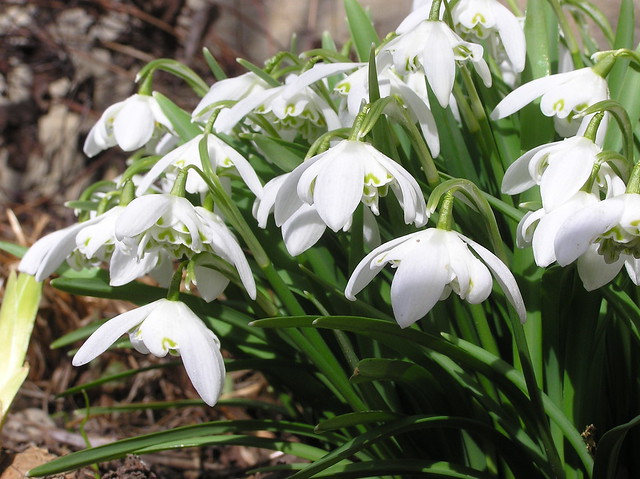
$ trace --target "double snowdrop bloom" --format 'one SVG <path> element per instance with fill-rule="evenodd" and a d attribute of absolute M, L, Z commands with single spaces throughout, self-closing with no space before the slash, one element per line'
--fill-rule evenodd
<path fill-rule="evenodd" d="M 495 120 L 511 115 L 536 99 L 541 97 L 540 107 L 543 114 L 549 117 L 554 116 L 561 119 L 567 119 L 599 101 L 609 99 L 609 89 L 605 79 L 588 66 L 574 71 L 556 74 L 536 79 L 525 84 L 510 93 L 499 103 L 491 114 L 491 118 Z"/>
<path fill-rule="evenodd" d="M 282 234 L 286 249 L 293 256 L 297 256 L 313 246 L 321 237 L 326 229 L 326 225 L 316 210 L 315 206 L 304 202 L 297 196 L 289 197 L 291 212 L 287 219 L 281 223 Z M 286 173 L 275 178 L 267 183 L 264 188 L 264 194 L 262 198 L 257 198 L 254 203 L 253 214 L 261 228 L 266 228 L 268 216 L 273 210 L 279 190 L 291 173 Z M 380 236 L 375 218 L 369 209 L 365 207 L 363 221 L 363 238 L 367 247 L 374 247 L 380 245 Z"/>
<path fill-rule="evenodd" d="M 200 134 L 185 143 L 164 156 L 153 166 L 138 185 L 137 190 L 137 195 L 143 195 L 160 175 L 164 172 L 166 180 L 172 184 L 180 170 L 190 165 L 194 165 L 203 170 L 203 166 L 199 150 L 199 145 L 205 135 Z M 262 185 L 253 168 L 243 156 L 230 146 L 213 134 L 208 134 L 206 140 L 210 165 L 216 174 L 221 175 L 235 169 L 245 183 L 254 194 L 259 197 L 262 193 Z M 208 185 L 197 172 L 190 170 L 187 174 L 185 189 L 191 193 L 205 193 L 209 191 Z"/>
<path fill-rule="evenodd" d="M 119 315 L 111 319 L 98 328 L 81 347 L 75 355 L 72 362 L 74 366 L 82 366 L 104 352 L 118 339 L 124 334 L 128 332 L 133 348 L 144 354 L 150 353 L 158 357 L 164 357 L 168 353 L 180 355 L 187 373 L 196 391 L 208 406 L 213 406 L 217 401 L 223 388 L 225 376 L 225 368 L 218 338 L 190 308 L 182 302 L 160 299 L 144 306 Z"/>
<path fill-rule="evenodd" d="M 305 161 L 293 170 L 280 187 L 276 198 L 274 212 L 276 223 L 279 227 L 294 214 L 299 206 L 299 200 L 313 207 L 324 223 L 335 232 L 350 227 L 355 208 L 362 200 L 377 216 L 379 197 L 386 195 L 389 188 L 394 192 L 404 212 L 404 223 L 414 223 L 418 226 L 424 225 L 427 220 L 425 200 L 418 184 L 414 178 L 396 162 L 380 152 L 368 143 L 343 139 L 337 145 Z"/>
<path fill-rule="evenodd" d="M 557 261 L 562 267 L 578 260 L 578 271 L 585 288 L 590 291 L 607 284 L 625 267 L 633 283 L 640 286 L 640 194 L 626 193 L 599 202 L 581 209 L 569 217 L 558 230 L 555 238 L 554 245 Z"/>
<path fill-rule="evenodd" d="M 456 71 L 456 61 L 466 62 L 471 61 L 475 69 L 487 87 L 491 86 L 492 81 L 490 72 L 487 64 L 483 57 L 483 46 L 465 41 L 442 21 L 428 20 L 429 11 L 428 7 L 421 7 L 413 12 L 401 23 L 396 31 L 398 36 L 382 47 L 382 51 L 389 51 L 392 55 L 396 70 L 401 73 L 422 69 L 438 101 L 442 107 L 447 107 L 454 83 Z"/>
<path fill-rule="evenodd" d="M 172 131 L 171 123 L 164 114 L 153 96 L 139 94 L 135 94 L 130 97 L 107 108 L 98 121 L 91 129 L 84 144 L 84 153 L 91 158 L 103 150 L 116 145 L 126 151 L 134 151 L 146 145 L 166 141 L 160 139 L 164 134 Z M 162 145 L 156 145 L 156 149 L 165 149 Z"/>
<path fill-rule="evenodd" d="M 114 229 L 115 222 L 122 211 L 122 207 L 116 207 L 86 221 L 72 225 L 44 236 L 31 246 L 22 259 L 18 267 L 21 272 L 33 275 L 37 281 L 42 281 L 53 273 L 63 263 L 68 259 L 71 266 L 78 269 L 107 259 L 112 251 L 114 242 Z"/>
<path fill-rule="evenodd" d="M 585 207 L 598 203 L 599 198 L 592 194 L 583 191 L 579 191 L 563 203 L 550 211 L 541 208 L 535 211 L 527 212 L 518 224 L 517 233 L 517 246 L 522 248 L 528 245 L 532 246 L 535 261 L 538 266 L 545 267 L 556 261 L 555 246 L 555 240 L 559 230 L 569 218 Z"/>
<path fill-rule="evenodd" d="M 234 266 L 247 292 L 253 300 L 256 296 L 256 287 L 248 262 L 237 240 L 218 216 L 202 207 L 194 206 L 185 198 L 167 194 L 153 194 L 136 198 L 127 206 L 118 219 L 115 231 L 119 246 L 117 259 L 123 262 L 123 270 L 129 268 L 139 276 L 142 264 L 146 273 L 154 268 L 163 255 L 167 254 L 178 260 L 184 256 L 191 258 L 198 253 L 208 253 L 216 255 Z M 219 285 L 209 285 L 214 291 L 219 289 Z M 212 296 L 205 293 L 203 297 Z M 117 257 L 115 252 L 112 261 Z M 199 284 L 200 292 L 203 285 Z"/>
<path fill-rule="evenodd" d="M 247 115 L 253 112 L 265 116 L 267 120 L 277 128 L 282 136 L 287 139 L 293 139 L 299 133 L 309 139 L 314 139 L 319 133 L 340 128 L 341 126 L 337 114 L 325 100 L 308 86 L 297 83 L 298 75 L 292 74 L 287 77 L 285 84 L 264 90 L 255 91 L 245 98 L 236 103 L 233 107 L 222 110 L 213 125 L 218 132 L 229 133 Z"/>
<path fill-rule="evenodd" d="M 590 177 L 598 160 L 598 154 L 603 150 L 591 140 L 581 136 L 577 136 L 560 141 L 539 146 L 527 152 L 510 165 L 505 173 L 502 184 L 502 192 L 511 195 L 520 193 L 536 185 L 540 185 L 540 191 L 544 208 L 548 211 L 553 209 L 569 199 L 583 187 Z M 613 169 L 606 163 L 599 166 L 594 185 L 594 191 L 603 190 L 609 195 L 624 188 L 624 182 L 615 174 Z M 625 170 L 624 165 L 618 165 L 621 171 Z"/>
<path fill-rule="evenodd" d="M 480 39 L 484 39 L 490 36 L 498 35 L 507 56 L 515 72 L 520 72 L 524 69 L 526 53 L 526 43 L 523 29 L 517 18 L 504 6 L 496 0 L 461 0 L 453 7 L 452 14 L 454 24 L 463 31 Z"/>
<path fill-rule="evenodd" d="M 237 77 L 227 78 L 219 81 L 214 84 L 201 100 L 194 110 L 192 114 L 193 119 L 197 121 L 207 121 L 210 117 L 213 111 L 228 104 L 229 101 L 237 102 L 255 93 L 270 88 L 266 82 L 253 72 L 248 72 Z"/>
<path fill-rule="evenodd" d="M 380 97 L 383 98 L 394 95 L 402 100 L 413 121 L 418 122 L 433 157 L 438 157 L 440 150 L 439 138 L 436 123 L 430 108 L 426 86 L 423 74 L 416 72 L 408 72 L 403 79 L 391 68 L 391 64 L 384 59 L 378 62 L 378 80 Z M 368 66 L 363 66 L 336 84 L 335 91 L 347 98 L 342 104 L 339 109 L 342 123 L 348 125 L 353 123 L 363 104 L 369 102 L 369 89 Z M 384 57 L 390 58 L 386 55 L 380 55 Z"/>
<path fill-rule="evenodd" d="M 438 301 L 446 299 L 452 291 L 470 303 L 476 304 L 486 300 L 492 289 L 492 273 L 516 311 L 521 321 L 526 320 L 526 309 L 515 279 L 505 264 L 500 261 L 493 253 L 458 232 L 434 228 L 430 228 L 395 239 L 380 246 L 369 253 L 356 267 L 345 289 L 345 296 L 351 300 L 389 263 L 396 269 L 391 287 L 391 300 L 395 319 L 402 328 L 408 327 L 428 313 Z M 473 249 L 480 259 L 470 252 L 469 246 Z"/>

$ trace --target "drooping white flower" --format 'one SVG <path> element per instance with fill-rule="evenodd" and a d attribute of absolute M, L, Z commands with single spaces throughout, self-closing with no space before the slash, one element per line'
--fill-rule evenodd
<path fill-rule="evenodd" d="M 578 272 L 586 289 L 590 291 L 606 284 L 614 278 L 624 266 L 633 282 L 638 286 L 640 278 L 640 214 L 640 194 L 625 193 L 604 200 L 575 212 L 563 224 L 556 235 L 554 245 L 557 261 L 562 267 L 578 260 Z"/>
<path fill-rule="evenodd" d="M 427 220 L 425 200 L 418 184 L 414 178 L 396 162 L 380 152 L 368 143 L 343 139 L 337 145 L 305 161 L 292 171 L 280 187 L 276 198 L 274 211 L 276 223 L 279 227 L 293 215 L 300 205 L 296 198 L 309 205 L 313 205 L 317 213 L 325 224 L 335 232 L 351 225 L 352 216 L 356 208 L 362 200 L 374 213 L 378 215 L 378 201 L 380 196 L 385 196 L 389 187 L 395 194 L 404 211 L 404 223 L 414 223 L 418 226 L 424 225 Z"/>
<path fill-rule="evenodd" d="M 207 121 L 215 109 L 221 107 L 230 101 L 238 102 L 256 92 L 270 88 L 266 82 L 253 72 L 247 72 L 247 73 L 234 77 L 221 80 L 213 84 L 210 89 L 201 100 L 194 110 L 192 114 L 193 119 L 199 121 Z"/>
<path fill-rule="evenodd" d="M 502 184 L 502 193 L 513 195 L 520 193 L 536 185 L 540 185 L 540 190 L 544 208 L 548 211 L 555 208 L 570 198 L 583 187 L 591 175 L 595 164 L 599 162 L 598 155 L 603 149 L 586 137 L 577 136 L 560 141 L 539 146 L 527 152 L 510 165 L 505 173 Z M 618 192 L 625 187 L 622 179 L 618 177 L 609 165 L 603 163 L 598 171 L 597 180 L 594 184 L 594 189 L 601 189 L 607 192 Z M 620 165 L 622 172 L 625 165 Z"/>
<path fill-rule="evenodd" d="M 247 115 L 252 112 L 265 116 L 284 138 L 293 139 L 298 134 L 302 134 L 305 138 L 312 139 L 321 132 L 337 129 L 342 126 L 335 111 L 327 102 L 310 87 L 303 84 L 298 88 L 290 88 L 291 85 L 297 85 L 298 75 L 292 74 L 286 78 L 286 84 L 264 90 L 255 91 L 245 98 L 236 103 L 233 107 L 221 110 L 214 124 L 216 131 L 228 133 Z"/>
<path fill-rule="evenodd" d="M 487 64 L 483 58 L 483 46 L 465 41 L 453 31 L 444 22 L 428 20 L 428 9 L 420 8 L 410 14 L 400 25 L 396 31 L 399 35 L 383 46 L 381 51 L 387 51 L 391 52 L 396 70 L 401 73 L 423 69 L 428 82 L 441 106 L 446 107 L 452 92 L 456 71 L 456 61 L 466 62 L 471 61 L 475 69 L 488 88 L 492 82 L 491 75 Z"/>
<path fill-rule="evenodd" d="M 491 118 L 495 120 L 508 116 L 519 110 L 539 97 L 542 97 L 540 105 L 542 113 L 549 117 L 554 116 L 563 119 L 581 112 L 588 107 L 600 101 L 609 99 L 609 90 L 606 80 L 589 67 L 585 67 L 574 71 L 556 74 L 536 79 L 525 84 L 510 93 L 499 103 L 491 114 Z"/>
<path fill-rule="evenodd" d="M 532 246 L 535 261 L 538 266 L 545 267 L 556 261 L 555 248 L 555 240 L 558 232 L 565 222 L 577 212 L 586 207 L 597 203 L 600 199 L 592 194 L 583 191 L 579 191 L 570 198 L 552 210 L 548 211 L 543 208 L 528 212 L 521 220 L 518 225 L 516 238 L 518 247 Z"/>
<path fill-rule="evenodd" d="M 520 72 L 524 69 L 526 53 L 526 43 L 523 29 L 515 15 L 496 0 L 460 0 L 454 7 L 452 11 L 453 20 L 456 27 L 480 39 L 484 39 L 490 36 L 498 35 L 508 58 L 515 72 Z"/>
<path fill-rule="evenodd" d="M 91 158 L 103 150 L 116 145 L 126 151 L 134 151 L 146 145 L 154 140 L 156 144 L 167 131 L 172 131 L 171 123 L 164 114 L 153 96 L 134 94 L 125 100 L 114 104 L 107 108 L 98 121 L 89 132 L 84 145 L 84 153 Z"/>
<path fill-rule="evenodd" d="M 161 299 L 141 307 L 116 316 L 99 327 L 80 348 L 71 362 L 75 366 L 84 365 L 108 349 L 123 333 L 128 333 L 132 344 L 136 350 L 144 354 L 150 353 L 158 357 L 164 357 L 168 353 L 177 354 L 181 356 L 185 369 L 196 391 L 209 406 L 213 406 L 217 401 L 223 388 L 225 376 L 225 368 L 218 338 L 187 305 L 179 301 Z"/>
<path fill-rule="evenodd" d="M 314 205 L 307 204 L 296 195 L 290 198 L 290 207 L 292 211 L 288 217 L 281 225 L 283 239 L 286 248 L 291 256 L 297 256 L 313 246 L 321 237 L 325 231 L 327 226 L 318 213 Z M 291 173 L 286 173 L 271 180 L 264 186 L 264 194 L 262 198 L 257 198 L 253 206 L 253 214 L 261 228 L 266 228 L 269 214 L 273 211 L 279 190 Z M 365 207 L 363 219 L 363 239 L 368 248 L 372 248 L 380 245 L 380 236 L 376 220 L 369 209 Z M 346 229 L 351 225 L 345 225 Z"/>
<path fill-rule="evenodd" d="M 389 262 L 396 270 L 391 286 L 391 301 L 395 318 L 399 325 L 404 328 L 414 323 L 428 313 L 438 301 L 447 298 L 451 291 L 472 304 L 480 303 L 488 297 L 492 289 L 492 274 L 501 287 L 522 321 L 526 320 L 526 309 L 515 279 L 505 264 L 488 250 L 458 232 L 432 228 L 391 240 L 370 252 L 356 267 L 349 280 L 345 290 L 345 298 L 352 300 Z M 470 252 L 469 246 L 473 249 L 480 259 Z"/>
<path fill-rule="evenodd" d="M 122 211 L 122 207 L 117 206 L 86 221 L 77 223 L 44 236 L 34 243 L 25 254 L 19 265 L 19 271 L 29 274 L 34 275 L 37 281 L 42 281 L 52 273 L 67 260 L 71 266 L 77 269 L 87 266 L 93 266 L 108 259 L 113 249 L 114 241 L 114 223 Z"/>
<path fill-rule="evenodd" d="M 390 62 L 386 61 L 387 55 L 379 55 L 377 64 L 380 97 L 384 98 L 394 95 L 402 101 L 413 121 L 418 122 L 433 157 L 438 157 L 440 150 L 439 138 L 436 123 L 430 108 L 424 75 L 420 72 L 409 72 L 402 78 L 394 71 Z M 369 89 L 368 66 L 363 66 L 336 84 L 335 91 L 346 97 L 339 110 L 341 120 L 344 125 L 352 125 L 363 104 L 369 102 Z"/>
<path fill-rule="evenodd" d="M 141 264 L 147 264 L 152 269 L 163 254 L 168 254 L 174 258 L 191 257 L 199 253 L 211 253 L 225 260 L 235 267 L 244 286 L 251 298 L 256 299 L 256 288 L 249 264 L 239 244 L 231 232 L 217 215 L 199 206 L 194 206 L 185 198 L 167 194 L 153 194 L 136 198 L 128 204 L 116 223 L 116 237 L 119 242 L 118 254 L 117 258 L 123 269 L 121 275 L 126 276 L 126 268 L 139 268 Z M 118 280 L 111 276 L 112 284 Z"/>
<path fill-rule="evenodd" d="M 137 195 L 144 195 L 148 189 L 164 171 L 169 178 L 174 179 L 180 170 L 190 165 L 194 165 L 203 170 L 199 149 L 199 145 L 204 136 L 200 134 L 185 143 L 164 156 L 149 170 L 137 187 Z M 235 169 L 252 192 L 257 196 L 262 195 L 262 186 L 258 177 L 253 168 L 242 155 L 215 135 L 209 134 L 207 138 L 207 149 L 210 163 L 212 168 L 217 174 L 221 174 L 224 170 Z M 190 170 L 187 174 L 185 189 L 191 193 L 206 193 L 209 189 L 207 184 L 197 172 Z"/>

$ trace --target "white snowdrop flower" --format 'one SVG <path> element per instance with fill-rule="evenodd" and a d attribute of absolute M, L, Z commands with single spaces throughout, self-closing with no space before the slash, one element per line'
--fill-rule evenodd
<path fill-rule="evenodd" d="M 519 87 L 510 93 L 499 103 L 491 114 L 491 118 L 495 120 L 511 115 L 536 99 L 542 96 L 540 105 L 542 113 L 549 117 L 553 116 L 563 119 L 581 112 L 588 107 L 600 101 L 609 99 L 609 90 L 605 79 L 588 66 L 571 72 L 555 74 L 533 80 Z"/>
<path fill-rule="evenodd" d="M 514 71 L 518 73 L 524 69 L 526 54 L 526 43 L 523 29 L 519 21 L 512 12 L 496 0 L 460 0 L 454 7 L 452 11 L 453 21 L 457 28 L 480 39 L 498 36 Z"/>
<path fill-rule="evenodd" d="M 569 217 L 559 229 L 555 237 L 554 245 L 557 261 L 562 267 L 578 260 L 578 272 L 586 289 L 590 291 L 607 284 L 625 267 L 634 284 L 639 285 L 640 273 L 640 194 L 632 193 L 624 193 L 593 204 L 579 210 Z"/>
<path fill-rule="evenodd" d="M 199 253 L 212 253 L 233 265 L 237 270 L 240 278 L 251 299 L 256 298 L 256 286 L 250 267 L 240 245 L 221 219 L 215 214 L 199 206 L 195 207 L 185 198 L 167 194 L 153 194 L 136 198 L 128 204 L 116 222 L 116 237 L 119 243 L 113 257 L 121 269 L 120 274 L 124 277 L 128 276 L 127 270 L 132 269 L 139 275 L 138 269 L 143 265 L 150 271 L 155 265 L 162 254 L 168 254 L 174 258 L 191 257 Z M 118 281 L 112 274 L 112 282 Z"/>
<path fill-rule="evenodd" d="M 124 100 L 108 107 L 98 121 L 89 132 L 84 145 L 84 153 L 91 158 L 103 150 L 116 145 L 126 151 L 134 151 L 146 145 L 150 142 L 157 143 L 160 137 L 164 135 L 167 130 L 172 131 L 172 125 L 162 111 L 154 97 L 147 95 L 135 94 Z"/>
<path fill-rule="evenodd" d="M 256 92 L 262 91 L 270 87 L 266 82 L 253 72 L 248 72 L 236 77 L 228 78 L 219 81 L 213 84 L 210 89 L 201 100 L 194 110 L 192 114 L 193 119 L 197 121 L 207 121 L 215 109 L 222 107 L 223 104 L 229 101 L 239 101 L 247 97 Z"/>
<path fill-rule="evenodd" d="M 401 73 L 422 69 L 438 101 L 442 107 L 448 106 L 454 83 L 456 71 L 456 61 L 466 62 L 471 61 L 475 69 L 487 87 L 491 86 L 492 81 L 490 72 L 487 64 L 483 57 L 483 46 L 465 41 L 445 23 L 441 21 L 428 20 L 428 8 L 419 8 L 413 12 L 401 23 L 396 31 L 399 35 L 383 46 L 381 51 L 389 51 L 392 55 L 396 70 Z"/>
<path fill-rule="evenodd" d="M 427 314 L 437 302 L 448 297 L 452 290 L 468 303 L 477 304 L 487 299 L 492 289 L 493 282 L 492 274 L 517 312 L 521 322 L 526 320 L 526 311 L 522 297 L 514 277 L 505 264 L 488 250 L 458 232 L 434 228 L 430 228 L 389 241 L 370 252 L 356 267 L 349 280 L 345 290 L 345 296 L 351 300 L 389 263 L 396 269 L 391 286 L 391 301 L 395 319 L 402 328 L 406 328 Z M 471 252 L 469 246 L 478 255 L 480 260 Z"/>
<path fill-rule="evenodd" d="M 527 152 L 510 165 L 503 178 L 502 187 L 502 193 L 513 195 L 520 193 L 536 185 L 540 185 L 540 189 L 543 205 L 547 211 L 552 210 L 570 198 L 582 188 L 590 177 L 595 164 L 599 162 L 598 154 L 603 150 L 591 140 L 585 137 L 578 136 L 539 146 Z M 608 165 L 601 165 L 595 185 L 605 191 L 618 191 L 623 182 Z"/>
<path fill-rule="evenodd" d="M 394 192 L 404 212 L 404 223 L 414 223 L 419 227 L 427 222 L 426 205 L 422 192 L 416 180 L 396 162 L 380 152 L 368 143 L 343 139 L 337 145 L 305 161 L 295 168 L 280 187 L 276 197 L 274 214 L 277 226 L 282 225 L 298 208 L 299 200 L 313 207 L 324 223 L 335 232 L 350 227 L 353 213 L 360 202 L 364 202 L 374 214 L 378 214 L 378 201 L 380 196 L 385 196 L 389 188 Z"/>
<path fill-rule="evenodd" d="M 234 168 L 251 191 L 257 196 L 262 195 L 262 185 L 254 169 L 242 155 L 215 135 L 211 134 L 206 138 L 209 160 L 212 168 L 218 175 Z M 163 172 L 170 178 L 174 179 L 178 172 L 190 165 L 196 166 L 202 170 L 203 166 L 200 156 L 199 145 L 205 134 L 200 134 L 167 154 L 163 157 L 144 175 L 144 179 L 138 183 L 136 193 L 142 196 Z M 191 170 L 187 174 L 185 189 L 191 193 L 205 193 L 209 191 L 209 187 L 199 174 Z"/>
<path fill-rule="evenodd" d="M 223 388 L 226 371 L 218 338 L 187 305 L 179 301 L 161 299 L 119 315 L 111 319 L 98 328 L 79 349 L 72 360 L 73 366 L 82 366 L 104 352 L 124 333 L 128 333 L 132 344 L 136 350 L 144 354 L 150 353 L 158 357 L 164 357 L 168 353 L 180 355 L 187 373 L 194 387 L 205 403 L 212 407 L 217 401 Z"/>

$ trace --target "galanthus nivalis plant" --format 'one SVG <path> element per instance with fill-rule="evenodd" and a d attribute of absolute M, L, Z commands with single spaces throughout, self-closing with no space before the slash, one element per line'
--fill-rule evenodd
<path fill-rule="evenodd" d="M 531 0 L 522 12 L 518 2 L 489 0 L 417 1 L 392 34 L 380 37 L 358 0 L 343 0 L 351 37 L 340 49 L 327 34 L 315 50 L 279 52 L 261 67 L 239 60 L 249 71 L 229 79 L 206 48 L 204 52 L 213 77 L 204 79 L 182 63 L 166 59 L 153 60 L 138 73 L 138 92 L 108 108 L 89 133 L 83 150 L 91 157 L 112 146 L 132 155 L 117 180 L 95 183 L 71 204 L 79 221 L 36 241 L 24 254 L 18 269 L 67 292 L 131 301 L 131 310 L 61 338 L 61 345 L 85 339 L 71 363 L 100 369 L 113 347 L 156 356 L 179 355 L 194 391 L 183 391 L 209 405 L 247 405 L 251 420 L 211 421 L 81 450 L 30 471 L 31 476 L 52 474 L 124 456 L 178 447 L 237 444 L 286 451 L 294 460 L 264 468 L 293 477 L 379 477 L 598 478 L 629 477 L 639 470 L 640 425 L 640 175 L 638 137 L 640 70 L 632 0 L 621 0 L 616 33 L 592 3 Z M 279 403 L 234 398 L 234 384 L 225 371 L 249 368 L 262 372 Z M 193 112 L 181 108 L 187 101 L 151 92 L 157 70 L 172 73 L 193 88 Z M 86 385 L 88 402 L 94 400 L 98 382 Z"/>

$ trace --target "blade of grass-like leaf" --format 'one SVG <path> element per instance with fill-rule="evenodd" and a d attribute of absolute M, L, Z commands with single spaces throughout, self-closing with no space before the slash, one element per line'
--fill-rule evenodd
<path fill-rule="evenodd" d="M 332 431 L 355 426 L 377 422 L 386 422 L 399 419 L 402 415 L 387 411 L 363 411 L 361 412 L 354 412 L 345 414 L 320 422 L 315 428 L 316 432 L 322 433 L 328 431 Z"/>
<path fill-rule="evenodd" d="M 594 465 L 593 474 L 593 479 L 614 479 L 617 477 L 616 472 L 618 468 L 617 460 L 624 440 L 630 429 L 640 425 L 640 415 L 634 418 L 630 421 L 614 428 L 608 431 L 603 435 L 598 443 Z"/>
<path fill-rule="evenodd" d="M 302 163 L 307 152 L 304 147 L 295 143 L 291 143 L 280 139 L 260 134 L 251 134 L 250 138 L 264 154 L 267 161 L 273 163 L 284 172 L 289 172 Z"/>
<path fill-rule="evenodd" d="M 145 410 L 160 410 L 193 406 L 203 406 L 206 404 L 200 399 L 182 399 L 184 400 L 161 401 L 138 403 L 138 402 L 122 404 L 116 404 L 111 406 L 82 408 L 74 410 L 74 414 L 80 417 L 126 412 L 133 412 Z M 287 409 L 277 404 L 256 400 L 240 398 L 232 398 L 230 399 L 219 399 L 215 406 L 224 407 L 236 407 L 258 409 L 274 414 L 288 416 L 289 413 Z"/>
<path fill-rule="evenodd" d="M 444 461 L 430 461 L 418 459 L 387 459 L 335 465 L 320 473 L 316 474 L 314 478 L 337 478 L 342 479 L 368 477 L 378 477 L 389 475 L 400 477 L 443 478 L 474 479 L 486 479 L 495 478 L 494 475 L 456 464 Z"/>
<path fill-rule="evenodd" d="M 156 100 L 162 111 L 169 120 L 180 138 L 184 142 L 190 140 L 202 132 L 199 126 L 191 121 L 191 115 L 179 107 L 172 101 L 164 95 L 158 92 L 154 92 L 153 96 Z"/>
<path fill-rule="evenodd" d="M 389 334 L 405 338 L 409 342 L 414 342 L 439 352 L 468 366 L 473 370 L 486 375 L 496 383 L 510 399 L 523 408 L 530 407 L 530 403 L 522 403 L 522 395 L 527 393 L 527 387 L 521 372 L 498 357 L 468 342 L 443 334 L 449 340 L 441 342 L 437 337 L 411 329 L 402 330 L 396 326 L 386 322 L 369 318 L 345 317 L 334 316 L 318 318 L 313 325 L 320 327 L 338 328 L 366 334 Z M 589 455 L 578 432 L 557 406 L 550 401 L 548 397 L 542 395 L 543 404 L 548 415 L 561 429 L 569 442 L 575 449 L 586 470 L 591 470 L 592 464 L 592 459 Z"/>
<path fill-rule="evenodd" d="M 356 51 L 359 61 L 367 61 L 372 44 L 379 45 L 379 39 L 371 20 L 367 13 L 357 0 L 344 0 L 344 4 L 347 17 L 347 22 L 349 29 Z"/>
<path fill-rule="evenodd" d="M 351 456 L 355 453 L 374 444 L 383 439 L 412 431 L 436 428 L 449 428 L 459 430 L 464 429 L 482 436 L 488 440 L 494 441 L 503 454 L 508 464 L 513 467 L 517 477 L 535 477 L 535 471 L 531 469 L 526 470 L 526 475 L 517 475 L 518 471 L 522 474 L 524 470 L 520 468 L 517 462 L 517 457 L 520 452 L 511 441 L 489 426 L 476 420 L 457 417 L 443 416 L 411 416 L 388 423 L 366 432 L 343 444 L 304 469 L 292 475 L 289 479 L 303 479 L 313 477 L 326 470 L 331 466 Z"/>
<path fill-rule="evenodd" d="M 28 248 L 24 246 L 22 246 L 8 242 L 0 241 L 0 249 L 15 256 L 15 257 L 22 258 L 26 252 Z"/>
<path fill-rule="evenodd" d="M 72 453 L 33 469 L 29 472 L 30 476 L 38 476 L 54 474 L 79 468 L 88 465 L 120 458 L 132 453 L 161 444 L 171 443 L 176 444 L 208 436 L 246 431 L 272 431 L 310 437 L 325 443 L 342 444 L 344 437 L 329 432 L 319 435 L 313 431 L 313 427 L 305 424 L 285 421 L 255 420 L 236 420 L 234 421 L 219 421 L 172 429 L 121 440 L 108 444 Z"/>

